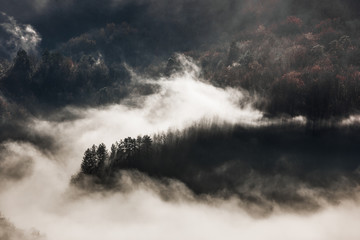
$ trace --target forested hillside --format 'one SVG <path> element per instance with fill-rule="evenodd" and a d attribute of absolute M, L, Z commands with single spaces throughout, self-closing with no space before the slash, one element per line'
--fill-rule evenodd
<path fill-rule="evenodd" d="M 105 144 L 95 145 L 85 151 L 79 174 L 73 177 L 73 183 L 79 187 L 88 188 L 89 183 L 102 185 L 106 189 L 116 189 L 120 187 L 118 182 L 122 174 L 121 170 L 137 170 L 150 176 L 166 182 L 166 179 L 176 179 L 182 182 L 196 194 L 207 194 L 227 198 L 235 195 L 245 201 L 262 206 L 274 202 L 284 207 L 295 206 L 313 209 L 317 204 L 315 197 L 298 191 L 303 188 L 319 191 L 317 198 L 322 198 L 333 203 L 341 199 L 344 194 L 351 194 L 351 189 L 359 184 L 360 178 L 358 166 L 359 150 L 357 144 L 360 140 L 358 127 L 328 128 L 317 129 L 314 133 L 302 126 L 290 124 L 291 125 L 273 126 L 250 129 L 239 127 L 202 126 L 198 125 L 182 131 L 157 134 L 152 137 L 146 135 L 135 138 L 128 137 L 115 143 L 107 150 Z"/>

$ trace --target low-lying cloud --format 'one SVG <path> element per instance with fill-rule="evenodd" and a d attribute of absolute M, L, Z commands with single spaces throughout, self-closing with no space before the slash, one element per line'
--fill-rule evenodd
<path fill-rule="evenodd" d="M 122 174 L 120 180 L 130 191 L 116 192 L 101 191 L 96 193 L 84 192 L 69 185 L 71 176 L 77 172 L 85 149 L 95 143 L 103 142 L 109 145 L 123 137 L 150 134 L 171 129 L 183 129 L 195 122 L 206 120 L 220 123 L 237 124 L 252 126 L 261 124 L 263 114 L 251 107 L 252 101 L 245 91 L 231 88 L 221 89 L 208 84 L 199 77 L 199 70 L 196 65 L 187 59 L 180 56 L 184 71 L 158 79 L 149 79 L 133 74 L 133 81 L 142 81 L 160 86 L 157 93 L 143 97 L 134 96 L 119 104 L 101 108 L 64 108 L 64 113 L 69 113 L 76 118 L 63 121 L 36 118 L 29 121 L 27 126 L 33 134 L 52 138 L 52 147 L 45 151 L 26 141 L 9 141 L 2 144 L 0 166 L 5 166 L 6 173 L 1 170 L 0 211 L 19 228 L 26 229 L 37 228 L 48 240 L 97 239 L 217 239 L 221 238 L 232 239 L 316 239 L 359 239 L 360 235 L 356 230 L 359 223 L 358 216 L 360 209 L 356 200 L 345 200 L 334 206 L 324 203 L 322 210 L 304 215 L 275 210 L 272 215 L 258 219 L 251 216 L 243 209 L 245 205 L 237 198 L 222 200 L 208 196 L 199 201 L 184 184 L 173 180 L 166 186 L 162 182 L 151 179 L 139 173 L 141 181 L 136 181 L 137 175 L 130 172 Z M 162 191 L 171 191 L 178 201 L 166 201 L 162 195 Z M 19 161 L 26 163 L 28 167 L 20 166 Z"/>
<path fill-rule="evenodd" d="M 159 79 L 147 79 L 132 72 L 134 82 L 139 81 L 160 86 L 159 90 L 152 95 L 142 96 L 135 95 L 123 100 L 123 103 L 99 108 L 84 108 L 67 107 L 63 111 L 73 116 L 77 116 L 78 119 L 60 122 L 43 119 L 34 119 L 29 124 L 29 128 L 40 134 L 47 133 L 60 143 L 75 145 L 80 144 L 80 152 L 90 145 L 88 144 L 103 142 L 108 145 L 124 137 L 151 134 L 168 130 L 172 128 L 180 130 L 202 120 L 233 124 L 240 123 L 246 125 L 255 125 L 261 121 L 263 114 L 252 107 L 252 102 L 247 93 L 233 88 L 221 89 L 206 83 L 199 76 L 201 70 L 190 60 L 180 56 L 184 70 L 169 77 L 163 77 Z"/>

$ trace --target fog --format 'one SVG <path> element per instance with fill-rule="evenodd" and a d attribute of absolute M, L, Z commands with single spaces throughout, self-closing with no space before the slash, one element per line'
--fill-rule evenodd
<path fill-rule="evenodd" d="M 174 182 L 169 191 L 176 191 L 179 196 L 178 201 L 163 201 L 158 194 L 158 189 L 162 188 L 161 184 L 147 179 L 146 184 L 137 184 L 131 181 L 131 175 L 125 175 L 121 181 L 132 190 L 126 193 L 106 193 L 84 194 L 80 191 L 72 188 L 67 185 L 69 179 L 63 165 L 55 160 L 67 160 L 58 155 L 52 156 L 46 156 L 34 147 L 24 143 L 8 143 L 4 145 L 8 152 L 8 157 L 19 156 L 33 159 L 35 162 L 32 175 L 16 182 L 9 182 L 2 189 L 0 203 L 3 213 L 20 228 L 25 229 L 37 228 L 48 239 L 129 239 L 218 239 L 225 236 L 229 239 L 245 238 L 250 239 L 311 239 L 358 239 L 360 235 L 358 231 L 360 209 L 357 203 L 352 201 L 345 201 L 336 206 L 328 206 L 324 205 L 322 210 L 309 214 L 300 214 L 277 211 L 268 217 L 254 218 L 248 215 L 241 207 L 241 202 L 235 199 L 224 201 L 209 198 L 206 202 L 199 202 L 192 199 L 191 194 L 181 184 Z"/>
<path fill-rule="evenodd" d="M 121 192 L 101 191 L 93 193 L 78 189 L 70 184 L 71 176 L 79 170 L 84 150 L 93 144 L 103 142 L 108 145 L 123 137 L 151 134 L 171 129 L 180 130 L 201 121 L 242 125 L 252 127 L 268 123 L 261 112 L 252 107 L 253 97 L 249 97 L 247 92 L 232 88 L 220 89 L 208 84 L 200 77 L 199 68 L 187 58 L 180 56 L 183 71 L 170 76 L 157 79 L 151 79 L 132 73 L 132 81 L 141 81 L 159 86 L 159 92 L 143 97 L 131 96 L 119 104 L 98 108 L 85 108 L 67 107 L 53 116 L 45 119 L 33 118 L 28 121 L 26 126 L 32 134 L 46 137 L 52 140 L 50 148 L 43 148 L 25 141 L 8 141 L 1 145 L 0 177 L 1 181 L 0 200 L 0 210 L 5 217 L 17 227 L 26 230 L 37 228 L 43 237 L 50 240 L 77 239 L 205 239 L 265 239 L 360 239 L 360 232 L 355 230 L 360 223 L 360 209 L 357 200 L 345 200 L 333 206 L 323 202 L 321 209 L 308 214 L 282 211 L 274 205 L 273 214 L 266 216 L 252 216 L 245 209 L 245 204 L 235 197 L 226 200 L 207 196 L 199 199 L 183 184 L 174 180 L 168 185 L 138 173 L 124 172 L 118 180 L 126 190 Z M 164 199 L 161 193 L 165 191 L 175 196 L 171 201 Z M 74 116 L 63 121 L 59 120 L 64 115 Z M 305 121 L 301 116 L 293 121 Z"/>
<path fill-rule="evenodd" d="M 150 202 L 156 203 L 151 209 L 157 208 L 162 209 L 162 201 L 155 195 L 145 189 L 126 195 L 121 194 L 99 197 L 91 196 L 78 199 L 70 199 L 73 189 L 69 188 L 70 177 L 78 171 L 84 149 L 93 143 L 102 142 L 109 144 L 123 137 L 154 133 L 171 129 L 181 129 L 196 121 L 207 119 L 228 122 L 244 121 L 245 123 L 261 118 L 261 113 L 252 109 L 249 104 L 242 109 L 237 106 L 245 95 L 241 92 L 233 89 L 221 90 L 198 80 L 199 70 L 195 65 L 183 58 L 188 70 L 182 73 L 176 74 L 169 78 L 139 80 L 140 76 L 133 76 L 135 81 L 146 81 L 160 85 L 160 92 L 140 100 L 136 96 L 126 99 L 127 103 L 109 106 L 105 108 L 82 109 L 69 107 L 63 110 L 67 114 L 71 113 L 76 116 L 75 120 L 61 121 L 54 121 L 33 118 L 29 120 L 27 128 L 35 135 L 50 137 L 54 143 L 54 147 L 50 151 L 46 151 L 28 142 L 14 142 L 10 141 L 2 144 L 1 149 L 1 187 L 0 208 L 2 213 L 18 227 L 26 229 L 34 228 L 38 229 L 50 239 L 61 239 L 96 238 L 114 228 L 121 222 L 125 222 L 134 217 L 133 222 L 142 216 L 135 216 L 137 205 L 145 210 Z M 83 230 L 90 227 L 95 222 L 100 221 L 99 229 L 96 234 Z M 109 240 L 120 236 L 118 231 L 112 232 Z M 132 233 L 134 226 L 125 227 L 122 231 Z M 145 213 L 149 219 L 153 218 L 151 213 Z M 113 215 L 113 209 L 120 216 Z M 117 220 L 110 224 L 112 217 Z M 168 205 L 169 209 L 177 209 Z M 124 208 L 124 204 L 131 204 Z M 150 229 L 155 226 L 145 227 Z"/>
<path fill-rule="evenodd" d="M 263 117 L 261 112 L 253 108 L 246 92 L 231 88 L 225 89 L 217 88 L 204 82 L 199 76 L 199 69 L 194 63 L 184 57 L 180 56 L 184 70 L 167 78 L 151 79 L 133 74 L 132 78 L 134 82 L 139 81 L 161 86 L 159 91 L 149 96 L 141 97 L 134 95 L 124 100 L 122 104 L 110 105 L 106 107 L 92 108 L 85 108 L 67 107 L 52 117 L 55 121 L 50 121 L 46 119 L 31 119 L 27 128 L 32 129 L 33 134 L 46 135 L 54 139 L 60 150 L 55 150 L 60 154 L 77 151 L 74 155 L 78 161 L 66 161 L 78 167 L 83 151 L 91 144 L 103 142 L 108 145 L 122 138 L 130 136 L 135 137 L 139 135 L 151 134 L 171 130 L 181 130 L 196 122 L 205 121 L 234 124 L 239 123 L 246 125 L 254 125 L 261 124 Z M 57 121 L 63 115 L 77 116 L 75 120 Z M 76 171 L 72 167 L 71 172 Z"/>
<path fill-rule="evenodd" d="M 21 48 L 32 54 L 37 54 L 38 47 L 41 41 L 41 37 L 38 32 L 34 28 L 34 27 L 28 24 L 24 24 L 18 23 L 14 17 L 9 16 L 5 13 L 0 11 L 0 29 L 1 33 L 0 40 L 1 45 L 0 50 L 1 57 L 5 57 L 15 57 L 17 52 L 19 48 Z"/>
<path fill-rule="evenodd" d="M 62 0 L 0 0 L 0 240 L 190 239 L 309 240 L 360 240 L 360 203 L 359 198 L 360 168 L 358 144 L 360 140 L 360 2 L 355 0 L 303 1 L 287 0 Z M 108 156 L 102 143 L 109 149 L 114 144 Z"/>

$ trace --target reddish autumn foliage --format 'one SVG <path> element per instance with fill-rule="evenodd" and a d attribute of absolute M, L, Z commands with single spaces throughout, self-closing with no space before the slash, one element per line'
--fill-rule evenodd
<path fill-rule="evenodd" d="M 295 16 L 288 16 L 287 19 L 287 23 L 296 25 L 296 26 L 300 28 L 301 26 L 302 28 L 303 23 L 301 19 Z"/>
<path fill-rule="evenodd" d="M 227 53 L 227 57 L 222 59 L 213 57 L 207 54 L 206 63 L 202 67 L 207 76 L 212 76 L 209 80 L 221 86 L 241 87 L 256 92 L 264 97 L 266 104 L 262 104 L 264 110 L 271 114 L 304 115 L 313 120 L 341 116 L 360 111 L 360 40 L 357 36 L 353 38 L 345 33 L 340 19 L 328 19 L 319 22 L 316 26 L 307 29 L 301 19 L 295 16 L 289 16 L 286 20 L 277 25 L 267 26 L 260 24 L 255 26 L 253 32 L 249 31 L 238 40 L 233 42 Z M 308 32 L 302 34 L 302 29 Z"/>

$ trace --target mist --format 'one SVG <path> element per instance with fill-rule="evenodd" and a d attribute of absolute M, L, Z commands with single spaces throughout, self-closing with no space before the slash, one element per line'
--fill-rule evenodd
<path fill-rule="evenodd" d="M 2 33 L 0 40 L 1 44 L 0 53 L 1 57 L 12 58 L 16 56 L 16 53 L 20 47 L 21 48 L 27 51 L 31 54 L 37 54 L 38 48 L 41 41 L 41 37 L 37 31 L 31 25 L 18 23 L 14 17 L 10 16 L 3 12 L 0 12 L 1 17 L 0 18 L 0 25 Z"/>
<path fill-rule="evenodd" d="M 141 134 L 150 134 L 171 129 L 181 129 L 205 118 L 216 121 L 233 123 L 240 122 L 247 124 L 253 120 L 260 119 L 262 114 L 251 107 L 250 103 L 243 108 L 239 108 L 239 104 L 244 97 L 244 93 L 234 89 L 222 89 L 214 87 L 201 81 L 197 66 L 188 60 L 182 59 L 187 68 L 182 72 L 169 77 L 156 80 L 150 79 L 143 79 L 139 76 L 134 76 L 134 81 L 144 81 L 160 85 L 160 92 L 143 98 L 130 98 L 125 100 L 123 104 L 111 105 L 104 108 L 84 108 L 68 107 L 64 109 L 65 115 L 75 115 L 75 119 L 63 121 L 58 121 L 56 116 L 49 118 L 54 120 L 31 118 L 25 125 L 32 135 L 37 135 L 46 139 L 50 139 L 48 149 L 37 146 L 25 140 L 21 141 L 8 141 L 1 144 L 1 186 L 0 208 L 2 213 L 19 228 L 24 229 L 36 228 L 50 239 L 70 239 L 98 237 L 108 231 L 115 228 L 115 223 L 108 225 L 113 217 L 120 221 L 127 221 L 123 213 L 119 217 L 106 215 L 111 213 L 110 203 L 116 209 L 118 199 L 125 204 L 133 198 L 140 205 L 144 203 L 144 210 L 148 204 L 146 198 L 160 206 L 164 203 L 154 194 L 145 189 L 140 190 L 144 193 L 116 194 L 108 194 L 104 196 L 76 196 L 78 191 L 69 186 L 71 176 L 77 172 L 83 153 L 83 149 L 94 142 L 104 142 L 109 144 L 121 137 L 134 136 Z M 90 227 L 92 221 L 84 224 L 79 218 L 84 220 L 97 213 L 87 208 L 95 210 L 105 218 L 96 234 L 83 230 Z M 125 211 L 125 215 L 132 216 L 130 209 L 137 205 L 130 204 L 125 208 L 121 207 L 120 212 Z M 111 233 L 110 239 L 121 236 L 116 232 Z M 144 199 L 139 198 L 138 194 L 145 194 Z M 129 233 L 133 231 L 130 225 Z M 69 229 L 78 228 L 74 231 Z"/>
<path fill-rule="evenodd" d="M 235 196 L 228 201 L 210 195 L 200 199 L 181 182 L 174 180 L 165 185 L 160 181 L 148 177 L 142 173 L 123 172 L 119 181 L 126 191 L 112 191 L 88 192 L 69 185 L 71 177 L 78 171 L 84 149 L 94 143 L 102 142 L 109 144 L 123 137 L 185 129 L 197 122 L 206 120 L 219 124 L 238 124 L 255 127 L 267 124 L 271 120 L 265 120 L 262 113 L 252 107 L 252 101 L 247 92 L 231 88 L 221 89 L 208 84 L 200 76 L 198 66 L 181 55 L 183 71 L 158 79 L 145 78 L 132 72 L 133 81 L 142 81 L 159 86 L 159 91 L 149 96 L 141 97 L 131 96 L 120 104 L 99 108 L 87 108 L 67 107 L 62 110 L 66 115 L 76 116 L 61 122 L 61 111 L 50 120 L 33 118 L 26 123 L 26 127 L 35 135 L 52 140 L 47 150 L 28 141 L 8 141 L 1 144 L 1 187 L 0 210 L 19 229 L 37 229 L 45 239 L 116 239 L 120 238 L 133 239 L 145 238 L 150 239 L 217 239 L 224 234 L 231 240 L 240 236 L 250 239 L 260 239 L 266 236 L 270 239 L 314 239 L 336 239 L 340 238 L 355 239 L 360 235 L 352 229 L 358 222 L 356 217 L 359 210 L 356 200 L 346 200 L 336 205 L 323 205 L 321 210 L 306 214 L 289 213 L 280 209 L 265 217 L 255 217 L 243 208 L 247 206 Z M 174 200 L 169 201 L 163 198 L 164 192 Z M 340 219 L 353 219 L 351 225 Z M 334 220 L 345 224 L 340 228 Z M 294 235 L 293 229 L 302 233 Z M 327 230 L 334 229 L 332 233 Z"/>
<path fill-rule="evenodd" d="M 26 141 L 8 141 L 1 145 L 1 187 L 0 208 L 2 213 L 20 229 L 37 229 L 45 239 L 116 239 L 120 238 L 133 239 L 185 239 L 217 239 L 225 234 L 227 239 L 235 239 L 242 237 L 249 239 L 261 239 L 265 236 L 270 239 L 340 239 L 357 239 L 360 235 L 353 229 L 359 222 L 356 217 L 360 210 L 356 200 L 345 200 L 335 205 L 324 204 L 321 209 L 312 213 L 300 214 L 277 210 L 267 217 L 254 217 L 243 208 L 247 206 L 235 197 L 227 201 L 209 196 L 201 200 L 181 182 L 174 180 L 166 185 L 141 173 L 124 172 L 119 181 L 127 191 L 119 192 L 113 191 L 88 192 L 69 185 L 71 176 L 78 171 L 84 149 L 94 143 L 102 142 L 109 144 L 121 138 L 143 134 L 151 134 L 171 130 L 181 130 L 205 119 L 221 124 L 238 124 L 255 127 L 266 123 L 261 112 L 253 108 L 246 92 L 230 88 L 223 89 L 212 86 L 202 80 L 197 65 L 182 56 L 184 71 L 158 79 L 144 78 L 133 73 L 133 81 L 144 81 L 151 84 L 157 84 L 160 88 L 157 93 L 140 98 L 131 96 L 122 103 L 100 108 L 84 108 L 68 107 L 62 110 L 67 114 L 77 117 L 59 122 L 56 115 L 50 120 L 34 118 L 27 121 L 27 127 L 34 135 L 38 135 L 51 139 L 51 148 L 45 151 L 40 147 Z M 175 200 L 167 201 L 162 196 L 164 191 Z"/>
<path fill-rule="evenodd" d="M 360 239 L 359 224 L 360 205 L 359 198 L 360 168 L 358 144 L 360 140 L 360 40 L 359 2 L 351 0 L 340 1 L 246 0 L 178 0 L 170 2 L 159 0 L 111 0 L 99 1 L 2 0 L 0 7 L 0 240 L 157 239 L 321 239 Z M 90 166 L 97 171 L 85 171 L 83 165 L 90 153 Z M 101 159 L 100 145 L 104 151 Z"/>

